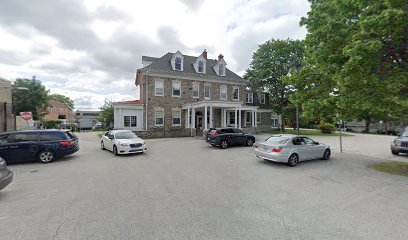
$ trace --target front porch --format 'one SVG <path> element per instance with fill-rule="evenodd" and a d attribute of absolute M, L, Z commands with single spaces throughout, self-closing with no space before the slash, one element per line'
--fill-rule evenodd
<path fill-rule="evenodd" d="M 181 108 L 186 111 L 185 117 L 186 117 L 185 124 L 185 128 L 193 128 L 200 130 L 211 128 L 223 127 L 246 128 L 256 128 L 258 123 L 257 118 L 258 110 L 257 112 L 258 106 L 244 106 L 242 102 L 209 101 L 195 102 L 197 103 L 186 104 Z"/>

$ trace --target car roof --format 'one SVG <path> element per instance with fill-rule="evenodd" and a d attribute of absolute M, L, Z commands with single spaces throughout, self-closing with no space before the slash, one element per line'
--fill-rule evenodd
<path fill-rule="evenodd" d="M 302 135 L 288 134 L 275 134 L 271 136 L 278 137 L 284 137 L 288 138 L 301 137 L 307 137 Z"/>
<path fill-rule="evenodd" d="M 111 133 L 126 132 L 133 132 L 130 130 L 110 130 Z"/>
<path fill-rule="evenodd" d="M 58 129 L 39 129 L 37 130 L 22 130 L 10 132 L 6 132 L 0 133 L 1 134 L 6 134 L 23 133 L 31 133 L 35 132 L 33 133 L 50 132 L 67 132 L 71 130 L 67 129 L 62 130 Z"/>

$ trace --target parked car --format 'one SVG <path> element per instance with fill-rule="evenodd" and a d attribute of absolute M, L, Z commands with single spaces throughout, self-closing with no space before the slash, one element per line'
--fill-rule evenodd
<path fill-rule="evenodd" d="M 208 143 L 212 145 L 213 146 L 217 146 L 221 148 L 221 149 L 225 149 L 229 147 L 230 146 L 242 145 L 251 146 L 255 143 L 255 138 L 252 134 L 248 134 L 244 133 L 241 129 L 233 128 L 212 128 L 207 132 L 206 141 Z"/>
<path fill-rule="evenodd" d="M 282 134 L 280 135 L 273 135 L 267 139 L 263 142 L 256 145 L 254 151 L 256 156 L 259 158 L 270 161 L 287 163 L 290 166 L 296 166 L 300 161 L 314 159 L 320 159 L 329 160 L 331 155 L 330 146 L 316 142 L 310 138 L 302 136 L 293 135 L 289 134 Z"/>
<path fill-rule="evenodd" d="M 0 190 L 4 189 L 4 188 L 12 182 L 13 178 L 13 172 L 8 168 L 7 167 L 6 161 L 2 158 L 0 156 Z"/>
<path fill-rule="evenodd" d="M 395 139 L 391 142 L 391 151 L 393 155 L 399 155 L 399 153 L 408 153 L 408 126 L 407 126 L 399 137 Z"/>
<path fill-rule="evenodd" d="M 92 130 L 99 130 L 103 129 L 103 124 L 100 122 L 96 123 L 92 128 Z"/>
<path fill-rule="evenodd" d="M 101 142 L 101 149 L 104 150 L 106 149 L 113 152 L 116 155 L 122 154 L 139 153 L 143 153 L 147 151 L 147 145 L 144 140 L 140 138 L 130 130 L 111 130 L 102 135 Z"/>
<path fill-rule="evenodd" d="M 36 159 L 43 163 L 49 163 L 53 161 L 57 158 L 73 154 L 79 150 L 78 138 L 68 130 L 57 130 L 54 129 L 50 130 L 35 130 L 23 131 L 0 133 L 0 156 L 8 162 L 16 162 L 34 160 Z"/>

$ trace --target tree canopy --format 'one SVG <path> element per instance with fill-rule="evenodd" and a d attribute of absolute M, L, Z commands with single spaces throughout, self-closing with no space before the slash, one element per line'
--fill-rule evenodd
<path fill-rule="evenodd" d="M 254 52 L 250 66 L 246 71 L 244 78 L 248 81 L 248 85 L 255 91 L 263 91 L 269 93 L 270 102 L 272 110 L 281 116 L 282 130 L 284 130 L 285 122 L 285 110 L 289 104 L 289 96 L 293 90 L 292 86 L 286 83 L 284 79 L 289 73 L 291 69 L 298 69 L 303 58 L 303 43 L 299 40 L 278 40 L 272 39 L 260 45 L 258 49 Z"/>
<path fill-rule="evenodd" d="M 16 79 L 13 85 L 13 104 L 15 104 L 16 110 L 17 113 L 27 111 L 32 112 L 34 120 L 37 120 L 46 113 L 41 111 L 48 106 L 48 90 L 42 85 L 40 81 L 34 77 L 31 79 L 26 79 L 20 78 Z"/>
<path fill-rule="evenodd" d="M 59 94 L 53 94 L 49 95 L 50 99 L 66 104 L 68 106 L 70 110 L 73 110 L 74 108 L 74 104 L 73 100 L 66 96 Z"/>
<path fill-rule="evenodd" d="M 100 106 L 101 114 L 99 119 L 100 123 L 101 121 L 105 127 L 108 127 L 113 125 L 114 121 L 114 110 L 113 103 L 111 100 L 107 99 L 105 99 L 104 104 L 101 108 Z"/>
<path fill-rule="evenodd" d="M 296 92 L 292 97 L 293 101 L 302 102 L 305 116 L 311 118 L 330 119 L 337 115 L 343 119 L 365 119 L 368 126 L 372 120 L 392 120 L 407 116 L 407 111 L 402 110 L 408 108 L 407 96 L 408 76 L 407 66 L 408 54 L 408 2 L 396 0 L 375 0 L 371 1 L 355 0 L 346 0 L 342 1 L 330 0 L 321 1 L 311 0 L 311 10 L 306 18 L 302 19 L 300 23 L 307 28 L 308 32 L 305 41 L 305 56 L 302 69 L 287 78 L 288 84 L 295 86 Z"/>

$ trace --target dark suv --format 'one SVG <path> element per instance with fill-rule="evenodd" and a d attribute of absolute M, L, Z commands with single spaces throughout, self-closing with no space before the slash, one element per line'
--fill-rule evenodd
<path fill-rule="evenodd" d="M 206 141 L 213 146 L 218 146 L 222 149 L 224 149 L 230 146 L 237 145 L 241 145 L 252 146 L 255 142 L 255 137 L 251 134 L 245 134 L 241 129 L 231 128 L 211 128 L 207 133 Z"/>
<path fill-rule="evenodd" d="M 31 130 L 29 131 L 23 131 L 0 133 L 0 156 L 8 162 L 16 162 L 34 160 L 36 159 L 43 163 L 47 163 L 51 162 L 57 158 L 72 154 L 79 150 L 78 139 L 74 134 L 67 130 Z"/>

